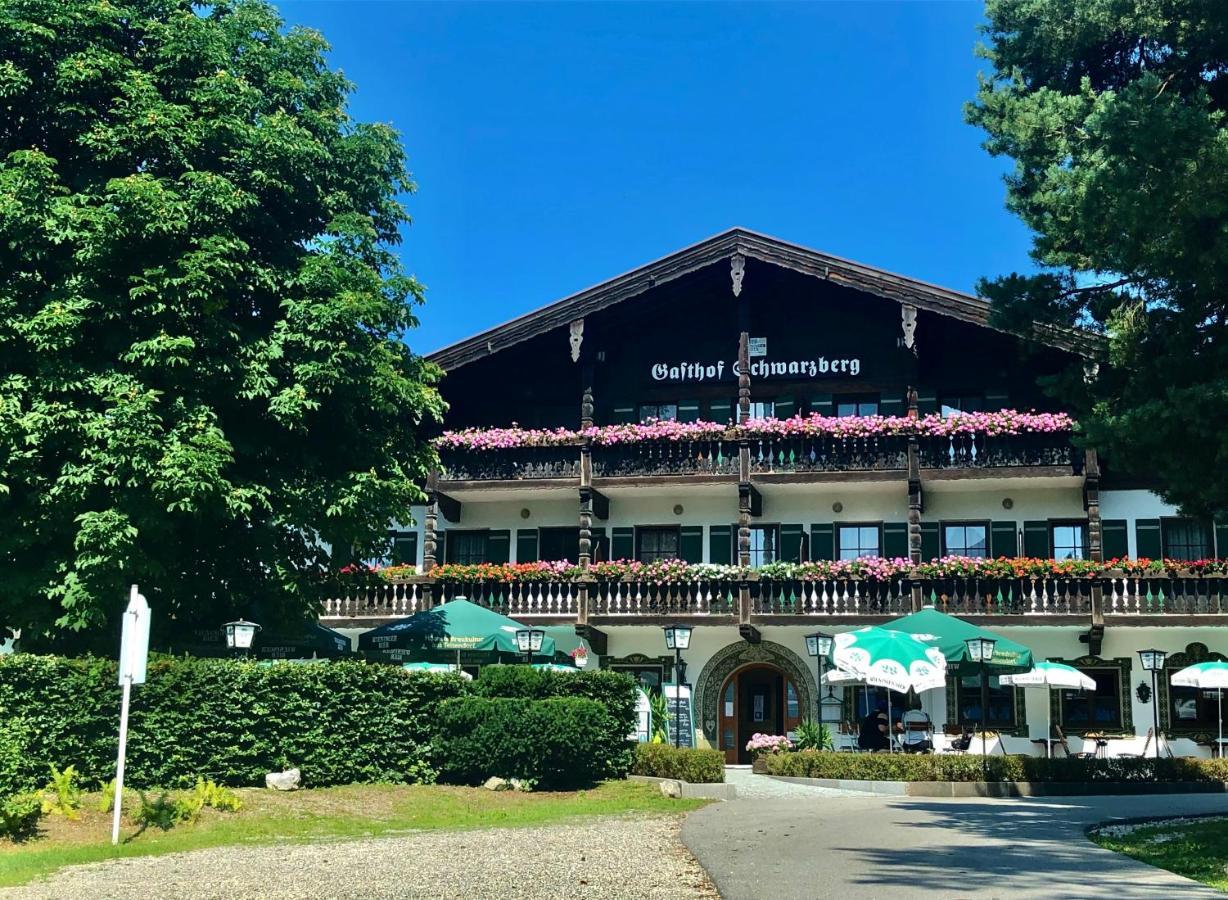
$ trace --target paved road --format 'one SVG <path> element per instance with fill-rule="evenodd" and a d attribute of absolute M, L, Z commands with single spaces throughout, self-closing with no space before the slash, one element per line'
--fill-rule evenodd
<path fill-rule="evenodd" d="M 1224 894 L 1095 846 L 1083 835 L 1086 825 L 1114 819 L 1228 811 L 1228 795 L 1174 795 L 1153 797 L 938 800 L 934 799 L 798 795 L 774 799 L 743 799 L 712 805 L 688 815 L 681 837 L 711 876 L 724 900 L 818 900 L 829 897 L 843 900 L 967 898 L 1118 900 L 1224 899 Z"/>

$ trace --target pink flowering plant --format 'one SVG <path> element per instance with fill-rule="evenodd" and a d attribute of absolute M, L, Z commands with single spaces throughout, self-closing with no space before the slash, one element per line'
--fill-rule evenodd
<path fill-rule="evenodd" d="M 906 416 L 862 416 L 838 417 L 813 414 L 782 419 L 754 418 L 735 425 L 702 420 L 687 422 L 649 420 L 645 422 L 594 426 L 582 430 L 556 429 L 525 429 L 515 424 L 504 428 L 473 428 L 444 432 L 434 443 L 440 449 L 491 450 L 525 447 L 577 445 L 586 441 L 596 446 L 609 446 L 643 442 L 666 441 L 674 442 L 801 437 L 865 438 L 896 436 L 946 436 L 962 434 L 1009 435 L 1037 433 L 1070 433 L 1077 423 L 1066 413 L 1042 413 L 1004 409 L 999 411 L 960 413 L 945 417 L 936 413 L 915 418 Z"/>
<path fill-rule="evenodd" d="M 751 753 L 753 758 L 764 755 L 781 753 L 793 750 L 793 742 L 785 735 L 772 735 L 760 733 L 754 733 L 746 745 L 746 750 Z"/>

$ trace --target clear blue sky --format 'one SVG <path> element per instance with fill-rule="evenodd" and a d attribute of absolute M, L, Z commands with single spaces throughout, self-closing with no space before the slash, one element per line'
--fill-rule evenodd
<path fill-rule="evenodd" d="M 402 248 L 404 262 L 429 287 L 420 330 L 408 340 L 415 351 L 428 352 L 735 225 L 958 289 L 970 290 L 979 276 L 1027 268 L 1028 232 L 1003 207 L 1005 161 L 993 160 L 980 148 L 981 133 L 962 122 L 962 104 L 973 96 L 984 61 L 973 56 L 980 3 L 614 4 L 287 2 L 278 3 L 288 22 L 319 28 L 332 44 L 331 62 L 357 84 L 351 111 L 360 120 L 389 122 L 402 133 L 419 190 L 408 202 L 414 219 Z"/>

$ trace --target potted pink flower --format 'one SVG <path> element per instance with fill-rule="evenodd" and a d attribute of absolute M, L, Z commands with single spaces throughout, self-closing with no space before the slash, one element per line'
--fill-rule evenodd
<path fill-rule="evenodd" d="M 746 746 L 746 750 L 752 754 L 752 771 L 764 775 L 767 771 L 766 759 L 768 755 L 786 752 L 792 749 L 793 745 L 791 740 L 786 736 L 755 733 Z"/>

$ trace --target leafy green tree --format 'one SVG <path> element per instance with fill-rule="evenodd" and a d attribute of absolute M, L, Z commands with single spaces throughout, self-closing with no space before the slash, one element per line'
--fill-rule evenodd
<path fill-rule="evenodd" d="M 434 455 L 423 434 L 442 413 L 436 370 L 403 343 L 424 292 L 393 255 L 406 214 L 399 197 L 413 189 L 398 136 L 390 127 L 353 122 L 345 110 L 351 84 L 325 64 L 325 40 L 315 31 L 285 28 L 274 9 L 260 0 L 0 0 L 0 559 L 0 624 L 64 633 L 113 622 L 131 582 L 139 583 L 162 620 L 213 626 L 235 612 L 277 620 L 311 611 L 324 578 L 346 559 L 330 558 L 324 545 L 348 548 L 365 559 L 387 548 L 389 520 L 406 521 Z"/>
<path fill-rule="evenodd" d="M 1228 511 L 1228 275 L 1228 137 L 1224 111 L 1228 98 L 1228 4 L 1195 0 L 988 0 L 984 54 L 993 67 L 968 110 L 968 119 L 988 132 L 987 150 L 1016 162 L 1008 184 L 1008 207 L 1035 231 L 1033 253 L 1042 270 L 983 281 L 978 289 L 993 302 L 998 322 L 1022 331 L 1033 321 L 1100 329 L 1106 337 L 1106 364 L 1086 380 L 1075 370 L 1047 385 L 1079 410 L 1088 441 L 1105 451 L 1112 469 L 1156 482 L 1164 498 L 1194 514 L 1213 515 Z"/>

